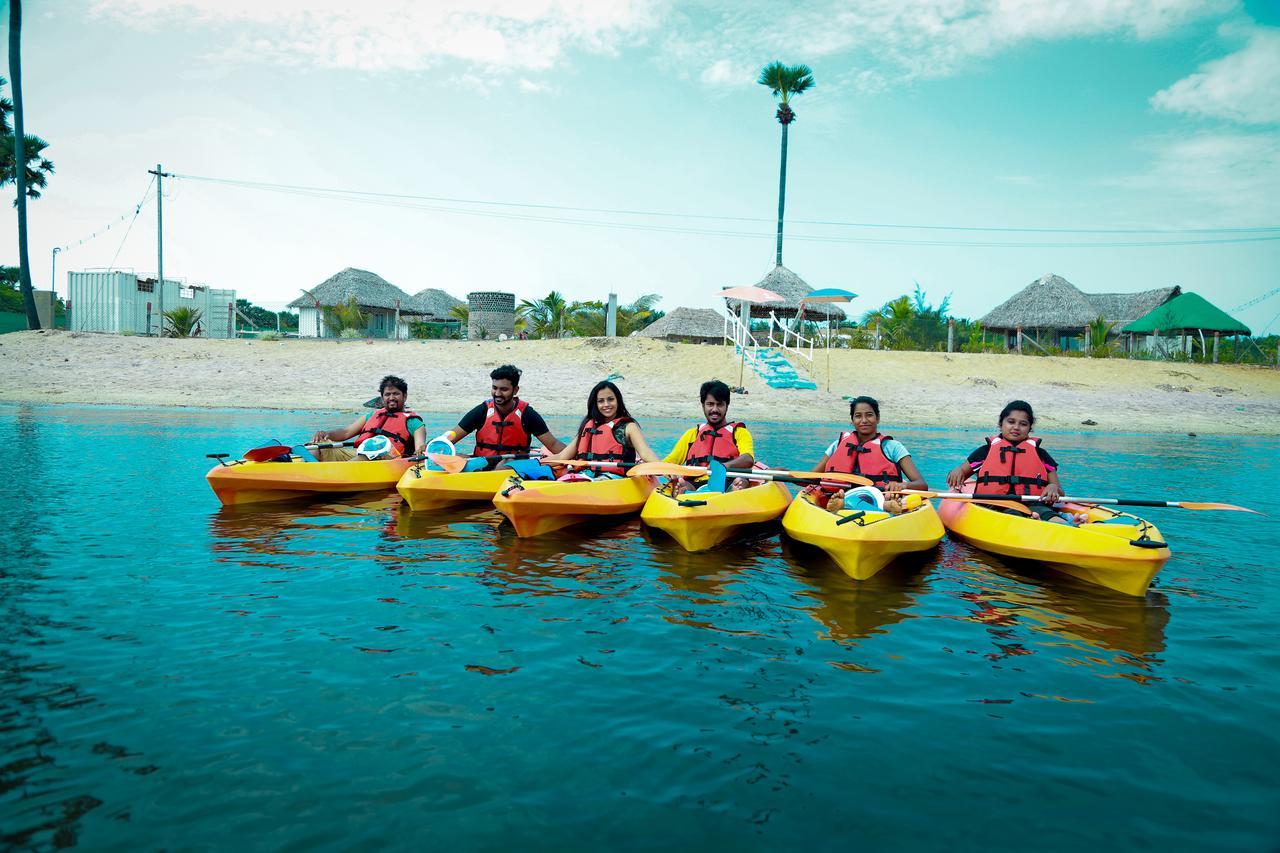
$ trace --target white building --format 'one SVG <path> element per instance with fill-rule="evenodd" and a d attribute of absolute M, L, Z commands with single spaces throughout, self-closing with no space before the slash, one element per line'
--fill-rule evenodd
<path fill-rule="evenodd" d="M 346 306 L 354 299 L 365 319 L 364 328 L 355 330 L 362 337 L 406 339 L 410 337 L 410 323 L 430 313 L 418 300 L 374 273 L 354 268 L 347 268 L 319 284 L 304 291 L 304 295 L 289 303 L 289 307 L 299 309 L 299 337 L 338 337 L 334 327 L 332 310 Z"/>
<path fill-rule="evenodd" d="M 68 330 L 146 335 L 159 335 L 164 329 L 157 280 L 122 271 L 68 272 Z M 234 290 L 214 289 L 201 285 L 190 285 L 178 280 L 166 279 L 163 284 L 163 308 L 165 312 L 182 307 L 200 310 L 197 336 L 209 338 L 234 338 L 236 333 L 235 312 L 236 294 Z"/>

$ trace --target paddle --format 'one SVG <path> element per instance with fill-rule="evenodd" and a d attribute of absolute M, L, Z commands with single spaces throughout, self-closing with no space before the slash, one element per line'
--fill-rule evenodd
<path fill-rule="evenodd" d="M 270 460 L 283 455 L 289 454 L 292 450 L 292 446 L 284 445 L 272 445 L 252 449 L 244 453 L 242 458 L 246 461 L 261 462 Z M 329 448 L 354 446 L 354 442 L 324 442 L 322 443 L 309 443 L 301 446 L 308 448 Z"/>
<path fill-rule="evenodd" d="M 1213 502 L 1163 501 L 1158 500 L 1131 498 L 1101 498 L 1064 496 L 1056 502 L 1054 506 L 1069 503 L 1101 505 L 1112 505 L 1186 509 L 1197 510 L 1236 511 L 1263 514 L 1256 510 L 1226 503 Z M 956 500 L 970 500 L 980 502 L 995 502 L 1012 504 L 1019 501 L 1023 503 L 1043 503 L 1039 496 L 1023 495 L 999 495 L 903 490 L 907 493 L 917 494 L 927 498 L 936 498 Z"/>
<path fill-rule="evenodd" d="M 727 477 L 808 484 L 820 481 L 825 484 L 836 485 L 871 485 L 871 481 L 861 476 L 834 472 L 807 472 L 775 470 L 771 469 L 757 470 L 726 469 Z M 703 477 L 711 473 L 709 468 L 660 462 L 658 463 L 641 463 L 634 466 L 627 472 L 631 476 Z"/>
<path fill-rule="evenodd" d="M 448 473 L 461 473 L 469 460 L 477 458 L 505 460 L 516 459 L 541 459 L 541 455 L 533 454 L 514 454 L 480 457 L 469 457 L 456 455 L 436 453 L 428 453 L 424 456 Z"/>

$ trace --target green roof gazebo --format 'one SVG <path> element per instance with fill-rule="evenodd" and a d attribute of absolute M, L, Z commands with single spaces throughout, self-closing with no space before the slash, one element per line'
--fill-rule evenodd
<path fill-rule="evenodd" d="M 1213 355 L 1217 361 L 1216 339 L 1221 335 L 1252 335 L 1249 328 L 1196 293 L 1185 292 L 1123 327 L 1121 331 L 1128 334 L 1148 336 L 1146 348 L 1150 349 L 1152 341 L 1159 341 L 1162 335 L 1179 335 L 1182 339 L 1181 349 L 1187 350 L 1187 337 L 1199 336 L 1201 352 L 1208 352 L 1205 333 L 1212 333 L 1215 339 Z"/>

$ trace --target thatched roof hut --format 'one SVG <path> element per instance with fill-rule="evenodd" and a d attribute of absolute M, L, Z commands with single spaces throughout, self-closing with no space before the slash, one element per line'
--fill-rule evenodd
<path fill-rule="evenodd" d="M 358 305 L 364 309 L 399 310 L 401 315 L 421 315 L 427 313 L 419 304 L 416 299 L 372 272 L 354 268 L 347 268 L 308 290 L 305 294 L 289 303 L 290 308 L 314 308 L 317 301 L 323 307 L 334 307 L 347 304 L 353 297 Z"/>
<path fill-rule="evenodd" d="M 1176 286 L 1131 293 L 1086 294 L 1065 279 L 1054 274 L 1046 274 L 1017 293 L 980 319 L 984 327 L 993 331 L 1022 329 L 1026 331 L 1039 330 L 1055 330 L 1065 332 L 1081 330 L 1100 317 L 1119 325 L 1137 318 L 1178 295 L 1182 291 Z"/>
<path fill-rule="evenodd" d="M 463 300 L 458 299 L 440 289 L 428 288 L 414 294 L 413 298 L 426 315 L 442 320 L 455 319 L 450 312 L 453 307 L 465 304 Z"/>
<path fill-rule="evenodd" d="M 645 328 L 636 333 L 637 336 L 678 341 L 718 343 L 724 341 L 725 317 L 715 310 L 678 307 Z"/>
<path fill-rule="evenodd" d="M 784 297 L 784 301 L 749 305 L 750 316 L 767 318 L 771 312 L 780 317 L 795 317 L 800 310 L 800 300 L 815 290 L 795 273 L 779 263 L 756 285 Z M 804 319 L 824 323 L 829 317 L 837 321 L 846 319 L 846 314 L 832 303 L 806 303 L 804 307 Z M 742 307 L 740 300 L 726 300 L 735 314 L 740 314 Z"/>

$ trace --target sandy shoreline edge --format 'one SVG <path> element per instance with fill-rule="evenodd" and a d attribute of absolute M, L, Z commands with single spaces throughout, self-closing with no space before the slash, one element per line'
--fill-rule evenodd
<path fill-rule="evenodd" d="M 581 416 L 590 386 L 613 373 L 636 417 L 696 418 L 699 383 L 713 377 L 737 385 L 740 363 L 731 348 L 638 339 L 585 338 L 554 341 L 389 341 L 160 339 L 48 331 L 14 333 L 0 337 L 0 402 L 106 404 L 157 407 L 353 410 L 376 393 L 377 382 L 387 372 L 403 376 L 410 384 L 410 406 L 421 412 L 462 412 L 486 396 L 490 369 L 509 362 L 523 369 L 522 395 L 547 416 Z M 831 353 L 831 391 L 827 392 L 826 354 L 817 352 L 813 364 L 793 358 L 801 373 L 817 381 L 820 391 L 773 390 L 747 370 L 744 384 L 749 394 L 734 396 L 732 416 L 748 422 L 841 422 L 847 415 L 846 395 L 869 394 L 879 399 L 887 426 L 989 428 L 1005 401 L 1021 397 L 1035 405 L 1040 429 L 1073 431 L 1280 435 L 1280 370 L 1269 367 L 979 354 L 836 350 Z"/>

